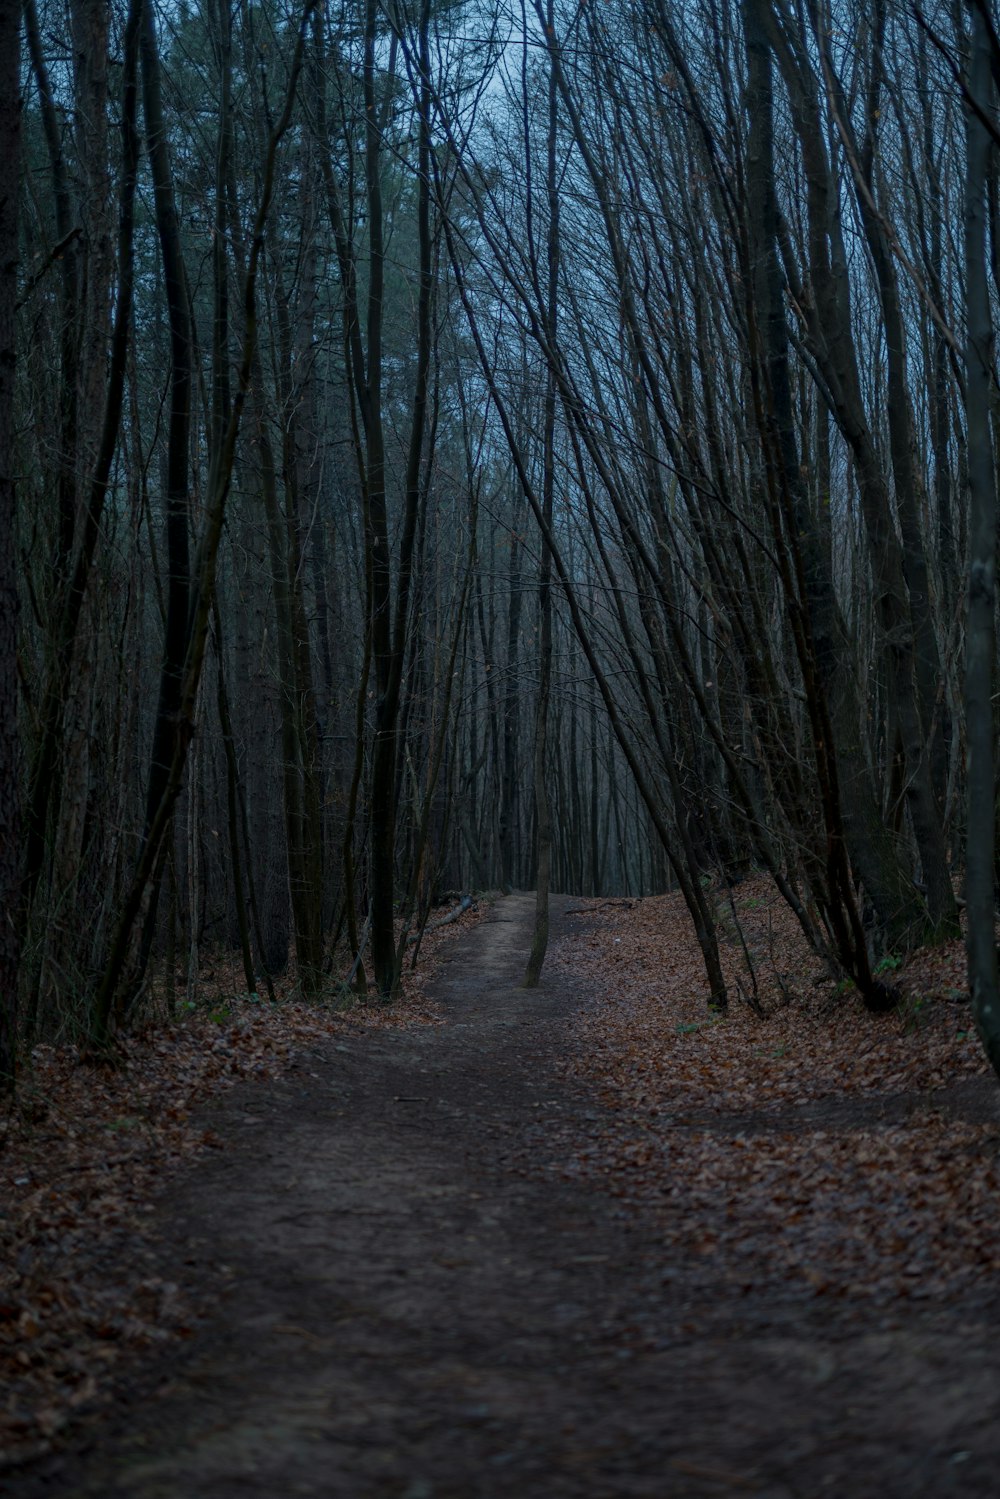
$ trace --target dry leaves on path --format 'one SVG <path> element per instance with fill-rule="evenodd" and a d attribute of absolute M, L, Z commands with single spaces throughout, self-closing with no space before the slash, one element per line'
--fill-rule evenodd
<path fill-rule="evenodd" d="M 567 1172 L 603 1183 L 615 1195 L 657 1206 L 669 1248 L 701 1258 L 714 1274 L 747 1291 L 764 1286 L 831 1295 L 926 1297 L 960 1293 L 1000 1269 L 1000 1098 L 972 1028 L 964 991 L 964 955 L 958 943 L 920 954 L 893 976 L 906 997 L 896 1014 L 873 1016 L 822 976 L 792 917 L 762 879 L 741 885 L 718 899 L 732 1007 L 726 1018 L 710 1018 L 700 954 L 680 895 L 596 910 L 584 919 L 588 935 L 564 940 L 554 960 L 578 977 L 589 998 L 570 1069 L 596 1087 L 609 1110 L 607 1127 L 568 1159 Z M 765 1019 L 737 1000 L 737 979 L 749 991 L 743 943 L 753 959 Z"/>
<path fill-rule="evenodd" d="M 447 948 L 485 913 L 485 905 L 425 937 L 419 972 L 405 975 L 405 999 L 399 1007 L 365 1006 L 349 1011 L 283 996 L 274 1007 L 239 994 L 240 976 L 220 982 L 221 964 L 214 970 L 213 1000 L 172 1023 L 121 1039 L 119 1064 L 113 1068 L 82 1064 L 74 1048 L 38 1047 L 14 1107 L 0 1122 L 0 1469 L 43 1452 L 75 1414 L 107 1398 L 115 1371 L 124 1356 L 188 1334 L 197 1313 L 180 1290 L 183 1249 L 179 1245 L 177 1280 L 164 1276 L 163 1258 L 150 1229 L 157 1193 L 173 1172 L 202 1152 L 225 1144 L 199 1117 L 212 1097 L 240 1082 L 274 1079 L 301 1064 L 303 1058 L 346 1031 L 437 1022 L 438 1012 L 425 998 L 426 985 Z"/>

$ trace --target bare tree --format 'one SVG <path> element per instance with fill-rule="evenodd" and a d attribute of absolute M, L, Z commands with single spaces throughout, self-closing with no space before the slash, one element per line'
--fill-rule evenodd
<path fill-rule="evenodd" d="M 970 508 L 969 567 L 965 700 L 968 753 L 968 828 L 966 849 L 968 920 L 967 948 L 973 1012 L 981 1039 L 994 1070 L 1000 1075 L 1000 994 L 995 936 L 996 871 L 995 866 L 995 762 L 994 719 L 996 567 L 997 528 L 996 473 L 990 425 L 994 335 L 987 280 L 986 187 L 995 146 L 986 123 L 995 110 L 988 17 L 983 4 L 972 7 L 968 70 L 966 214 L 966 416 L 968 427 Z"/>
<path fill-rule="evenodd" d="M 5 0 L 0 9 L 0 533 L 6 540 L 0 565 L 0 1094 L 13 1085 L 17 1047 L 19 944 L 18 858 L 20 822 L 19 789 L 20 753 L 17 716 L 17 644 L 19 605 L 16 554 L 10 541 L 14 534 L 16 495 L 14 445 L 14 383 L 16 364 L 15 318 L 18 259 L 18 208 L 21 138 L 20 61 L 21 7 Z"/>

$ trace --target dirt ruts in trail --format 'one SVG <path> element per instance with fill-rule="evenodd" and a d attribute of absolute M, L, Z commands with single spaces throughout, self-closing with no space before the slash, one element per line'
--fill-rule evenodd
<path fill-rule="evenodd" d="M 704 1264 L 667 1262 L 655 1222 L 603 1190 L 564 1179 L 567 1152 L 602 1129 L 602 1109 L 559 1070 L 581 999 L 563 963 L 533 992 L 519 986 L 530 939 L 533 896 L 510 895 L 456 945 L 435 986 L 446 1017 L 442 1026 L 364 1031 L 314 1051 L 284 1083 L 238 1088 L 210 1113 L 226 1148 L 200 1163 L 159 1205 L 166 1271 L 216 1301 L 187 1348 L 140 1374 L 113 1418 L 80 1433 L 62 1453 L 8 1480 L 12 1495 L 120 1499 L 235 1499 L 308 1495 L 342 1499 L 533 1499 L 756 1495 L 940 1496 L 993 1494 L 1000 1447 L 1000 1365 L 991 1331 L 974 1308 L 909 1309 L 900 1315 L 718 1288 Z M 554 901 L 553 937 L 571 946 L 587 919 Z"/>

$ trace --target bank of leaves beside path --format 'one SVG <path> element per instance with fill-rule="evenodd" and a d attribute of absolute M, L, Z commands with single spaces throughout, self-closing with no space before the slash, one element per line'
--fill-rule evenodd
<path fill-rule="evenodd" d="M 606 1110 L 586 1141 L 566 1142 L 565 1172 L 659 1213 L 667 1257 L 696 1256 L 713 1275 L 748 1294 L 767 1286 L 790 1295 L 891 1299 L 959 1296 L 993 1279 L 1000 1268 L 1000 1094 L 971 1025 L 961 942 L 918 954 L 891 974 L 904 996 L 897 1012 L 876 1017 L 865 1011 L 855 991 L 826 979 L 793 919 L 763 880 L 749 880 L 717 897 L 731 1001 L 727 1017 L 710 1017 L 699 951 L 680 895 L 617 903 L 575 902 L 569 931 L 553 960 L 585 995 L 569 1069 L 599 1093 Z M 746 953 L 753 964 L 760 1015 L 739 996 L 754 994 Z"/>
<path fill-rule="evenodd" d="M 205 1124 L 204 1105 L 239 1082 L 272 1080 L 309 1063 L 309 1054 L 362 1028 L 435 1023 L 440 1012 L 424 997 L 438 962 L 452 942 L 486 913 L 486 902 L 425 937 L 419 973 L 404 976 L 405 1001 L 390 1011 L 376 1004 L 358 1006 L 334 984 L 323 1003 L 304 1003 L 280 983 L 276 1005 L 245 994 L 239 965 L 219 958 L 201 978 L 198 1003 L 181 1003 L 174 1019 L 154 1018 L 143 1033 L 121 1036 L 115 1066 L 93 1066 L 71 1045 L 38 1047 L 22 1075 L 16 1099 L 0 1111 L 0 1491 L 4 1472 L 45 1452 L 75 1418 L 98 1410 L 112 1398 L 117 1377 L 131 1369 L 137 1355 L 191 1334 L 199 1309 L 183 1288 L 183 1253 L 177 1249 L 176 1272 L 164 1273 L 165 1255 L 149 1230 L 157 1194 L 182 1165 L 225 1143 Z"/>

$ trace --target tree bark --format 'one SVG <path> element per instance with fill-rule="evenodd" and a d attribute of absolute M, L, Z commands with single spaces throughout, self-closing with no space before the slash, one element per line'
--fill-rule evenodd
<path fill-rule="evenodd" d="M 967 156 L 965 246 L 967 339 L 966 360 L 966 405 L 970 501 L 968 598 L 966 634 L 967 833 L 966 852 L 967 952 L 972 1008 L 976 1026 L 991 1065 L 1000 1078 L 1000 989 L 995 932 L 996 909 L 994 860 L 996 808 L 994 722 L 996 566 L 997 536 L 996 478 L 990 427 L 990 399 L 994 339 L 987 276 L 985 206 L 988 166 L 993 146 L 979 111 L 992 115 L 994 103 L 987 24 L 981 8 L 973 6 L 966 116 Z"/>
<path fill-rule="evenodd" d="M 170 396 L 166 487 L 167 611 L 160 688 L 147 788 L 146 823 L 147 832 L 159 808 L 170 773 L 179 727 L 179 711 L 191 596 L 189 529 L 189 481 L 193 340 L 188 292 L 161 93 L 161 70 L 153 5 L 145 3 L 140 30 L 140 49 L 147 144 L 153 180 L 155 220 L 159 237 L 170 332 Z"/>
<path fill-rule="evenodd" d="M 547 538 L 552 531 L 554 509 L 556 384 L 552 367 L 547 370 L 543 422 L 542 516 L 544 521 L 539 572 L 539 675 L 533 755 L 533 777 L 536 823 L 536 904 L 533 937 L 524 980 L 525 988 L 538 986 L 547 948 L 549 932 L 549 901 L 552 860 L 552 816 L 546 764 L 551 691 L 553 640 L 552 601 L 552 560 Z M 548 127 L 546 144 L 547 244 L 547 299 L 545 311 L 546 339 L 555 348 L 558 313 L 560 248 L 560 226 L 557 165 L 558 94 L 554 62 L 550 62 L 548 89 Z M 547 0 L 545 26 L 554 36 L 554 0 Z"/>
<path fill-rule="evenodd" d="M 21 147 L 20 46 L 21 7 L 16 0 L 0 0 L 0 536 L 5 539 L 0 551 L 0 1095 L 13 1088 L 16 1070 L 20 941 L 18 916 L 19 892 L 20 804 L 17 655 L 19 614 L 17 554 L 13 543 L 16 509 L 14 441 L 15 318 L 19 251 L 18 217 Z"/>

